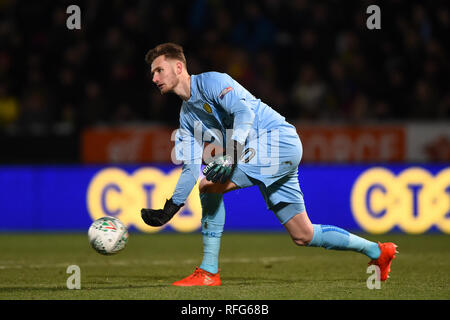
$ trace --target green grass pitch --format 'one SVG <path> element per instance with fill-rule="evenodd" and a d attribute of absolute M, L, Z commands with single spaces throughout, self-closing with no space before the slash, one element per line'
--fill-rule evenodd
<path fill-rule="evenodd" d="M 169 233 L 151 234 L 131 233 L 126 249 L 114 256 L 100 256 L 89 245 L 86 234 L 25 234 L 5 233 L 0 235 L 0 299 L 6 300 L 31 299 L 102 299 L 199 300 L 233 300 L 376 299 L 450 299 L 450 236 L 441 234 L 419 235 L 392 234 L 379 236 L 362 235 L 371 240 L 392 241 L 398 244 L 400 253 L 392 265 L 391 278 L 381 284 L 381 288 L 369 290 L 366 283 L 368 277 L 367 266 L 369 259 L 358 253 L 295 246 L 286 233 L 224 233 L 220 261 L 222 287 L 200 287 L 182 288 L 171 286 L 172 282 L 188 275 L 201 263 L 202 242 L 200 233 L 188 234 Z M 66 273 L 68 265 L 78 265 L 81 270 L 81 290 L 68 290 L 65 283 L 70 274 Z"/>

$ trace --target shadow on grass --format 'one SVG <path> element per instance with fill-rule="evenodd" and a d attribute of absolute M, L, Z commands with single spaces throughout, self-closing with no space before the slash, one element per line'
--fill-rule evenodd
<path fill-rule="evenodd" d="M 109 290 L 137 289 L 164 287 L 170 286 L 166 283 L 156 284 L 130 285 L 115 285 L 109 286 L 105 284 L 97 287 L 95 283 L 89 283 L 82 286 L 80 290 L 73 290 L 77 292 L 82 291 Z M 0 287 L 0 294 L 14 293 L 23 292 L 54 292 L 73 291 L 64 286 L 57 286 L 59 287 L 50 286 L 30 287 L 21 286 L 19 287 Z"/>
<path fill-rule="evenodd" d="M 232 277 L 227 277 L 222 279 L 222 283 L 226 283 L 229 285 L 238 285 L 259 284 L 257 285 L 266 284 L 274 284 L 278 285 L 282 284 L 289 285 L 293 285 L 311 283 L 328 282 L 344 282 L 342 281 L 358 282 L 362 279 L 358 278 L 340 278 L 318 279 L 309 278 L 307 277 L 294 279 L 280 278 L 273 278 L 267 279 L 269 278 L 255 277 L 234 277 L 230 276 Z"/>
<path fill-rule="evenodd" d="M 115 275 L 111 276 L 97 275 L 87 277 L 87 280 L 81 282 L 81 290 L 91 291 L 98 290 L 110 290 L 156 288 L 161 287 L 167 287 L 173 282 L 173 278 L 169 277 L 156 277 L 132 276 L 121 276 Z M 55 292 L 72 291 L 64 285 L 42 285 L 40 286 L 0 286 L 0 294 L 24 292 Z M 135 279 L 132 281 L 136 282 L 139 281 L 139 284 L 130 283 L 129 279 Z M 115 281 L 108 281 L 111 277 Z M 116 282 L 123 282 L 123 284 L 119 284 Z"/>

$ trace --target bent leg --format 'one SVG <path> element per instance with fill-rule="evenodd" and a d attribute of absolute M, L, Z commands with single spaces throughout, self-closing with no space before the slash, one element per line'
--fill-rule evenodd
<path fill-rule="evenodd" d="M 308 245 L 311 241 L 313 237 L 314 229 L 313 231 L 313 226 L 305 210 L 304 212 L 297 214 L 284 224 L 284 226 L 288 232 L 295 244 L 302 246 Z"/>
<path fill-rule="evenodd" d="M 222 184 L 220 183 L 215 183 L 211 181 L 206 180 L 206 178 L 204 178 L 200 181 L 199 186 L 199 190 L 200 194 L 210 193 L 223 194 L 228 192 L 239 188 L 235 183 L 230 180 L 229 180 Z"/>
<path fill-rule="evenodd" d="M 202 193 L 200 195 L 202 210 L 202 220 L 201 220 L 203 243 L 203 259 L 200 268 L 214 274 L 218 272 L 218 259 L 220 248 L 220 243 L 225 221 L 225 209 L 223 201 L 223 195 L 214 193 Z"/>
<path fill-rule="evenodd" d="M 292 239 L 296 245 L 316 247 L 322 247 L 326 249 L 341 250 L 348 250 L 362 253 L 372 259 L 377 259 L 380 254 L 380 250 L 378 244 L 355 235 L 339 227 L 330 225 L 312 224 L 309 219 L 306 211 L 295 215 L 288 221 L 284 225 Z"/>
<path fill-rule="evenodd" d="M 201 221 L 203 241 L 203 259 L 200 268 L 214 274 L 218 272 L 218 259 L 220 248 L 220 243 L 225 221 L 225 209 L 223 199 L 223 194 L 234 189 L 238 188 L 233 182 L 229 181 L 223 184 L 207 181 L 205 178 L 201 180 L 199 187 L 202 210 L 202 219 Z"/>
<path fill-rule="evenodd" d="M 344 250 L 349 250 L 362 253 L 372 259 L 377 259 L 381 253 L 378 244 L 360 237 L 336 226 L 315 224 L 313 225 L 314 231 L 313 238 L 308 245 L 315 247 L 324 247 L 325 249 Z"/>

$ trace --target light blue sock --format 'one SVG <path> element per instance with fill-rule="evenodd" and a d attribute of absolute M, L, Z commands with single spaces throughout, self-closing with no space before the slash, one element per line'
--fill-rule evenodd
<path fill-rule="evenodd" d="M 380 250 L 378 244 L 367 240 L 348 232 L 347 231 L 335 226 L 327 225 L 313 224 L 314 231 L 312 240 L 307 246 L 318 247 L 322 247 L 326 249 L 341 250 L 348 250 L 360 252 L 372 259 L 377 259 L 380 254 Z"/>
<path fill-rule="evenodd" d="M 203 259 L 200 268 L 211 273 L 218 273 L 218 259 L 220 247 L 220 243 L 225 221 L 225 209 L 222 194 L 202 193 L 200 196 L 202 208 L 202 221 L 203 249 Z"/>

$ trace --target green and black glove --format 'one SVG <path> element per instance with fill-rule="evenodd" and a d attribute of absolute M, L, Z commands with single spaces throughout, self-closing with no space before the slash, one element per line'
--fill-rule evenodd
<path fill-rule="evenodd" d="M 202 171 L 208 181 L 224 183 L 230 178 L 233 172 L 238 160 L 242 153 L 244 146 L 237 141 L 233 141 L 232 150 L 228 149 L 230 152 L 223 155 L 217 157 L 206 166 Z"/>
<path fill-rule="evenodd" d="M 146 208 L 141 209 L 141 216 L 143 220 L 146 224 L 154 227 L 158 227 L 163 225 L 172 219 L 172 218 L 179 210 L 184 204 L 177 205 L 173 203 L 172 198 L 166 201 L 163 209 L 157 209 L 159 210 L 151 209 L 144 209 Z"/>
<path fill-rule="evenodd" d="M 228 180 L 232 173 L 234 169 L 234 165 L 232 159 L 228 154 L 224 156 L 220 156 L 211 162 L 203 169 L 203 173 L 208 181 L 224 183 Z"/>

